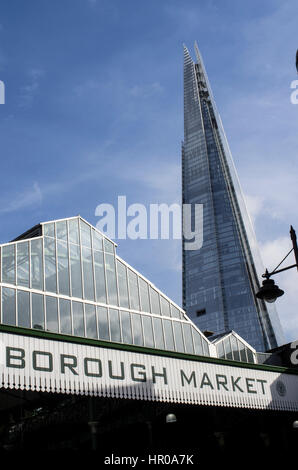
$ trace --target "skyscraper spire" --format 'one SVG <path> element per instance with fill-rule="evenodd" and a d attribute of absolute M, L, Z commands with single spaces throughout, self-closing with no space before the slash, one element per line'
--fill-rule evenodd
<path fill-rule="evenodd" d="M 283 334 L 275 308 L 259 301 L 255 296 L 259 283 L 258 278 L 263 271 L 251 222 L 249 218 L 232 158 L 219 114 L 217 110 L 201 55 L 195 42 L 196 64 L 192 59 L 185 45 L 184 48 L 184 139 L 182 153 L 183 189 L 183 203 L 196 204 L 203 204 L 203 246 L 198 251 L 183 250 L 183 304 L 189 316 L 202 330 L 207 329 L 219 334 L 228 330 L 234 330 L 260 351 L 272 348 L 284 342 Z"/>

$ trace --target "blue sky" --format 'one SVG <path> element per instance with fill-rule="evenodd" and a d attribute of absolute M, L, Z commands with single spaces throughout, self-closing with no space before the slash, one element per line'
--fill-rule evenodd
<path fill-rule="evenodd" d="M 298 45 L 297 21 L 298 7 L 297 1 L 187 0 L 181 1 L 107 0 L 40 0 L 16 1 L 2 0 L 0 21 L 0 78 L 6 84 L 6 104 L 0 106 L 1 165 L 0 208 L 1 219 L 0 242 L 5 242 L 39 222 L 79 214 L 96 225 L 95 208 L 100 203 L 116 203 L 118 195 L 126 195 L 128 203 L 180 202 L 181 187 L 180 168 L 180 149 L 183 136 L 183 121 L 182 44 L 186 43 L 192 54 L 194 39 L 198 42 L 228 139 L 256 232 L 265 264 L 270 269 L 274 268 L 290 248 L 289 225 L 298 228 L 297 142 L 298 106 L 290 103 L 290 83 L 297 78 L 293 59 Z M 181 305 L 181 253 L 179 241 L 120 240 L 118 253 Z M 298 338 L 297 273 L 293 270 L 277 277 L 276 282 L 287 292 L 277 305 L 288 340 Z"/>

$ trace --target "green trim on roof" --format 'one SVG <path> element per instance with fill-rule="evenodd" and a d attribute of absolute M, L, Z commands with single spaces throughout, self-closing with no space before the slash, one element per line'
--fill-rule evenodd
<path fill-rule="evenodd" d="M 78 344 L 126 351 L 168 357 L 185 360 L 217 364 L 241 368 L 251 369 L 255 369 L 280 373 L 285 373 L 298 375 L 298 370 L 284 367 L 261 364 L 256 364 L 211 357 L 188 354 L 179 352 L 154 349 L 151 348 L 112 342 L 87 338 L 71 336 L 39 330 L 30 329 L 7 325 L 0 324 L 0 332 L 38 338 Z"/>

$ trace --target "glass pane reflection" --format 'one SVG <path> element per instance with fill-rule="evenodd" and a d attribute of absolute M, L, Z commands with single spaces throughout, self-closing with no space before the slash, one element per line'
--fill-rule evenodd
<path fill-rule="evenodd" d="M 17 249 L 17 284 L 22 286 L 29 287 L 29 243 L 27 242 L 23 242 L 16 245 Z"/>
<path fill-rule="evenodd" d="M 42 290 L 43 288 L 43 269 L 42 246 L 42 239 L 35 240 L 31 240 L 30 245 L 31 243 L 31 264 L 30 268 L 31 272 L 31 287 L 35 289 Z"/>
<path fill-rule="evenodd" d="M 15 245 L 10 245 L 6 246 L 2 246 L 2 282 L 8 283 L 11 284 L 15 284 L 16 282 L 15 256 Z"/>
<path fill-rule="evenodd" d="M 142 318 L 143 322 L 144 336 L 144 340 L 145 346 L 150 347 L 154 347 L 153 332 L 152 322 L 152 318 L 149 316 L 147 316 L 143 315 Z"/>
<path fill-rule="evenodd" d="M 71 317 L 71 304 L 69 300 L 65 299 L 59 299 L 60 320 L 60 332 L 66 334 L 71 334 L 72 332 Z"/>
<path fill-rule="evenodd" d="M 176 350 L 180 352 L 184 352 L 184 345 L 182 333 L 182 328 L 181 323 L 173 321 L 174 332 L 175 336 Z"/>
<path fill-rule="evenodd" d="M 45 329 L 44 308 L 44 296 L 39 294 L 33 293 L 31 295 L 32 321 L 32 327 L 35 329 L 39 329 L 43 330 Z"/>
<path fill-rule="evenodd" d="M 29 292 L 27 292 L 19 290 L 17 293 L 17 297 L 18 319 L 18 326 L 29 328 L 31 327 L 30 312 Z"/>
<path fill-rule="evenodd" d="M 154 329 L 155 343 L 156 348 L 160 349 L 164 349 L 165 347 L 163 332 L 162 321 L 161 319 L 154 317 L 153 320 Z"/>
<path fill-rule="evenodd" d="M 83 305 L 81 302 L 72 302 L 73 318 L 73 330 L 75 335 L 78 336 L 85 336 L 84 326 Z"/>
<path fill-rule="evenodd" d="M 142 311 L 150 313 L 150 306 L 149 299 L 148 284 L 143 279 L 139 277 L 140 296 L 141 298 L 141 309 Z"/>
<path fill-rule="evenodd" d="M 161 310 L 162 315 L 165 316 L 170 317 L 170 304 L 164 297 L 160 296 Z"/>
<path fill-rule="evenodd" d="M 45 268 L 45 287 L 47 291 L 53 292 L 57 292 L 56 271 L 56 254 L 55 239 L 44 237 L 44 246 Z"/>
<path fill-rule="evenodd" d="M 81 240 L 81 244 L 86 247 L 91 248 L 91 231 L 90 226 L 80 219 L 80 230 Z"/>
<path fill-rule="evenodd" d="M 125 265 L 117 260 L 117 270 L 118 278 L 119 298 L 120 306 L 126 308 L 128 308 L 128 293 L 127 278 L 126 269 Z"/>
<path fill-rule="evenodd" d="M 113 254 L 106 253 L 105 256 L 106 278 L 107 278 L 108 298 L 108 302 L 113 305 L 118 305 L 118 300 L 116 284 L 115 262 L 115 258 Z"/>
<path fill-rule="evenodd" d="M 68 221 L 69 238 L 69 242 L 79 245 L 79 236 L 78 219 L 72 219 Z"/>
<path fill-rule="evenodd" d="M 83 246 L 82 251 L 83 269 L 84 291 L 84 298 L 88 299 L 89 300 L 94 300 L 94 284 L 93 271 L 92 254 L 91 249 L 84 247 Z"/>
<path fill-rule="evenodd" d="M 130 308 L 134 310 L 140 310 L 140 305 L 138 287 L 137 275 L 132 271 L 128 269 L 129 292 L 130 294 Z"/>
<path fill-rule="evenodd" d="M 131 316 L 132 320 L 133 332 L 133 343 L 140 346 L 143 346 L 143 336 L 142 331 L 141 318 L 139 314 L 132 314 Z"/>
<path fill-rule="evenodd" d="M 85 309 L 86 327 L 86 331 L 87 337 L 94 338 L 98 338 L 97 331 L 96 310 L 95 305 L 85 304 Z"/>
<path fill-rule="evenodd" d="M 105 307 L 97 307 L 98 327 L 98 332 L 99 338 L 104 340 L 108 340 L 110 339 L 109 330 L 109 326 L 107 308 Z"/>
<path fill-rule="evenodd" d="M 120 328 L 119 311 L 115 309 L 109 309 L 110 329 L 111 341 L 120 342 L 121 338 L 120 332 Z"/>
<path fill-rule="evenodd" d="M 131 326 L 130 313 L 122 310 L 121 315 L 122 335 L 123 342 L 125 343 L 132 344 L 132 335 Z"/>
<path fill-rule="evenodd" d="M 2 289 L 2 321 L 4 324 L 11 325 L 16 325 L 16 293 L 15 289 L 12 289 L 4 287 Z"/>
<path fill-rule="evenodd" d="M 56 233 L 57 239 L 67 241 L 67 225 L 65 220 L 60 221 L 56 222 Z"/>
<path fill-rule="evenodd" d="M 58 307 L 57 298 L 48 296 L 46 296 L 46 317 L 47 331 L 58 332 Z"/>
<path fill-rule="evenodd" d="M 54 223 L 48 223 L 43 225 L 43 235 L 46 236 L 51 237 L 55 237 L 55 228 Z"/>
<path fill-rule="evenodd" d="M 166 346 L 167 349 L 171 350 L 175 350 L 173 333 L 172 324 L 173 323 L 169 320 L 163 320 L 165 336 Z"/>
<path fill-rule="evenodd" d="M 151 311 L 152 313 L 160 315 L 160 311 L 159 294 L 155 290 L 150 287 L 151 306 Z"/>
<path fill-rule="evenodd" d="M 59 289 L 59 293 L 66 295 L 70 295 L 69 282 L 69 269 L 68 252 L 67 245 L 66 243 L 62 241 L 58 241 L 57 244 L 58 267 L 58 277 Z"/>
<path fill-rule="evenodd" d="M 70 244 L 69 248 L 70 250 L 70 254 L 71 276 L 71 288 L 72 296 L 75 297 L 82 298 L 82 285 L 81 266 L 80 251 L 80 247 L 76 245 Z"/>
<path fill-rule="evenodd" d="M 194 353 L 193 340 L 192 342 L 191 326 L 188 324 L 184 323 L 183 325 L 185 344 L 185 349 L 187 353 L 193 354 Z"/>
<path fill-rule="evenodd" d="M 107 299 L 106 292 L 105 278 L 104 269 L 103 252 L 99 251 L 94 251 L 94 260 L 95 280 L 96 298 L 97 302 L 106 303 Z"/>
<path fill-rule="evenodd" d="M 201 335 L 193 328 L 192 327 L 192 331 L 194 343 L 195 354 L 199 355 L 203 355 L 203 351 L 202 340 Z"/>
<path fill-rule="evenodd" d="M 92 235 L 93 247 L 94 250 L 103 251 L 103 241 L 102 237 L 97 231 L 93 229 L 92 231 Z"/>
<path fill-rule="evenodd" d="M 231 346 L 233 355 L 233 359 L 238 361 L 240 360 L 240 356 L 238 348 L 237 340 L 235 336 L 232 335 L 230 338 L 231 340 Z"/>

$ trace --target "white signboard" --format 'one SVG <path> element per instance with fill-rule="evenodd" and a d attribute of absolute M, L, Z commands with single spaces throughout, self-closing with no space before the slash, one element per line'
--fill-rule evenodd
<path fill-rule="evenodd" d="M 72 343 L 29 337 L 7 333 L 0 333 L 0 376 L 3 387 L 28 390 L 136 399 L 163 401 L 178 403 L 188 403 L 217 406 L 227 406 L 251 408 L 289 410 L 298 410 L 298 375 L 278 373 L 255 368 L 244 368 L 235 366 L 187 360 Z"/>

